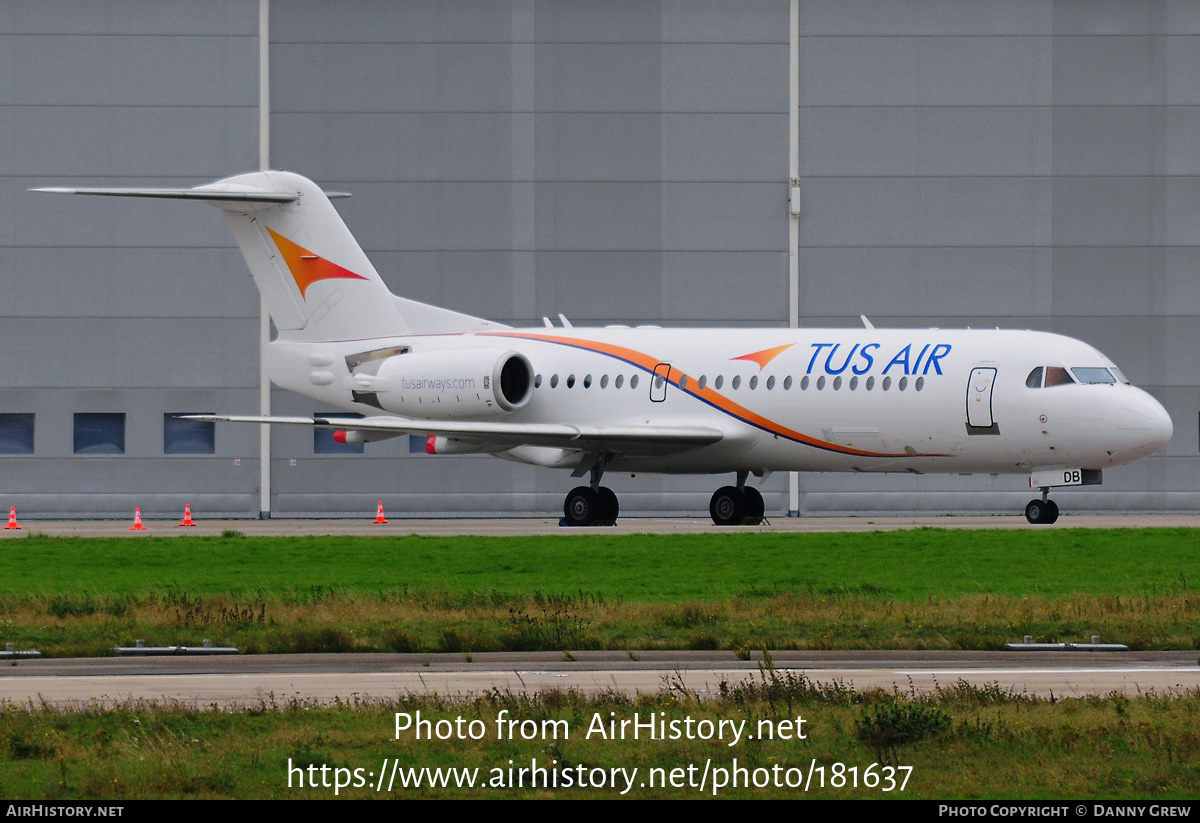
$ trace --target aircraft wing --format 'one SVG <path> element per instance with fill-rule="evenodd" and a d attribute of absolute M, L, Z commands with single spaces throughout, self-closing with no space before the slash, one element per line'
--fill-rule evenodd
<path fill-rule="evenodd" d="M 543 446 L 599 453 L 614 453 L 626 455 L 658 455 L 675 453 L 716 443 L 723 439 L 724 433 L 717 429 L 699 426 L 626 425 L 622 426 L 580 426 L 560 424 L 448 421 L 422 421 L 383 416 L 362 418 L 213 415 L 180 415 L 185 419 L 209 422 L 222 422 L 295 425 L 363 432 L 376 432 L 427 436 L 434 435 L 481 442 L 499 451 L 523 445 Z"/>

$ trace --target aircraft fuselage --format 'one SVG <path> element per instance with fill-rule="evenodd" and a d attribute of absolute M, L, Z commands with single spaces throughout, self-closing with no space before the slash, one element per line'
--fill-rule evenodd
<path fill-rule="evenodd" d="M 536 376 L 529 402 L 503 417 L 513 424 L 568 420 L 583 425 L 706 425 L 724 432 L 720 443 L 663 456 L 614 456 L 608 469 L 678 473 L 780 470 L 823 471 L 1022 473 L 1051 468 L 1103 469 L 1153 454 L 1171 437 L 1170 417 L 1150 395 L 1126 382 L 1109 359 L 1087 344 L 1057 334 L 1006 330 L 536 328 L 334 342 L 273 344 L 272 379 L 280 385 L 350 411 L 377 415 L 380 410 L 352 399 L 352 371 L 346 366 L 323 386 L 312 381 L 314 351 L 340 366 L 350 351 L 398 349 L 411 353 L 480 350 L 517 352 L 527 358 Z M 383 392 L 426 391 L 422 406 L 431 410 L 447 396 L 479 388 L 486 375 L 462 377 L 446 373 L 422 375 L 384 388 Z M 1040 368 L 1104 370 L 1109 382 L 1028 386 L 1031 371 Z M 529 461 L 554 466 L 554 454 L 535 453 Z M 522 452 L 503 448 L 501 455 L 522 460 Z"/>

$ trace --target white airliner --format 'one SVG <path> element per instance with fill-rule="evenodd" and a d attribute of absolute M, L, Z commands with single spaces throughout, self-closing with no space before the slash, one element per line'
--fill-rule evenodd
<path fill-rule="evenodd" d="M 1047 497 L 1050 487 L 1099 484 L 1104 469 L 1152 455 L 1171 439 L 1173 422 L 1158 401 L 1129 382 L 1108 358 L 1084 342 L 1051 333 L 999 330 L 877 329 L 864 319 L 864 329 L 749 329 L 573 328 L 564 319 L 560 327 L 514 328 L 392 295 L 328 199 L 315 183 L 292 173 L 268 171 L 239 175 L 192 189 L 44 188 L 36 191 L 199 200 L 223 209 L 278 332 L 267 357 L 272 382 L 333 407 L 366 415 L 312 418 L 214 415 L 195 419 L 331 427 L 340 442 L 371 442 L 401 435 L 426 435 L 430 454 L 485 453 L 533 465 L 567 469 L 590 482 L 567 493 L 563 512 L 568 525 L 609 524 L 619 516 L 617 496 L 600 482 L 606 472 L 731 474 L 737 479 L 713 493 L 709 513 L 719 526 L 761 522 L 764 500 L 746 479 L 778 471 L 1026 474 L 1041 493 L 1024 510 L 1030 523 L 1055 523 L 1059 507 Z"/>

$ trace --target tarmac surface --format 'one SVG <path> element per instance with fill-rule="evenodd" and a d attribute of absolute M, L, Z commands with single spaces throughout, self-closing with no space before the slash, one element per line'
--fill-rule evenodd
<path fill-rule="evenodd" d="M 859 690 L 875 688 L 915 695 L 964 682 L 976 686 L 994 686 L 1021 694 L 1061 698 L 1122 693 L 1129 695 L 1194 693 L 1200 690 L 1200 670 L 1196 652 L 786 652 L 773 653 L 773 669 L 763 670 L 761 652 L 744 661 L 731 652 L 650 652 L 280 655 L 30 660 L 0 666 L 0 703 L 40 706 L 122 705 L 147 701 L 201 707 L 279 707 L 293 704 L 394 700 L 409 693 L 464 697 L 493 691 L 517 693 L 572 689 L 587 694 L 614 692 L 630 695 L 684 690 L 701 698 L 716 697 L 725 688 L 767 677 L 805 677 L 815 683 L 840 683 Z"/>
<path fill-rule="evenodd" d="M 131 521 L 95 520 L 19 520 L 22 530 L 0 530 L 0 538 L 12 538 L 35 532 L 51 535 L 105 537 L 140 535 L 169 536 L 218 535 L 229 528 L 247 535 L 280 536 L 311 535 L 452 535 L 505 536 L 595 534 L 685 534 L 748 531 L 791 533 L 884 531 L 926 528 L 959 529 L 1027 529 L 1200 527 L 1200 514 L 1091 514 L 1062 516 L 1055 525 L 1030 525 L 1022 515 L 805 517 L 798 518 L 774 517 L 760 525 L 744 527 L 716 527 L 708 517 L 629 517 L 610 527 L 561 527 L 554 518 L 506 519 L 463 518 L 429 519 L 388 516 L 388 524 L 374 524 L 374 512 L 357 519 L 308 519 L 304 518 L 208 520 L 194 512 L 195 528 L 179 527 L 177 517 L 169 520 L 144 518 L 145 531 L 130 531 Z"/>

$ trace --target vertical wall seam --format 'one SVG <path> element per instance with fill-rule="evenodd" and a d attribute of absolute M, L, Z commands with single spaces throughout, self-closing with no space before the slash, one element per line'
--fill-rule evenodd
<path fill-rule="evenodd" d="M 790 0 L 789 19 L 789 66 L 788 70 L 789 120 L 788 152 L 789 156 L 789 177 L 788 184 L 789 198 L 799 187 L 799 45 L 798 34 L 799 12 L 799 0 Z M 788 251 L 789 269 L 788 273 L 789 327 L 793 329 L 798 328 L 799 316 L 799 265 L 798 254 L 799 232 L 799 216 L 795 214 L 789 201 L 788 229 L 789 233 L 789 247 Z M 799 517 L 799 474 L 793 471 L 788 473 L 788 517 Z"/>
<path fill-rule="evenodd" d="M 269 45 L 270 41 L 269 18 L 269 0 L 258 0 L 259 88 L 259 136 L 258 157 L 260 170 L 268 170 L 270 162 L 270 122 Z M 267 371 L 267 359 L 270 340 L 270 319 L 265 299 L 260 296 L 259 409 L 261 415 L 267 416 L 271 414 L 270 381 Z M 270 518 L 271 506 L 271 444 L 270 425 L 262 424 L 260 430 L 260 519 Z"/>

